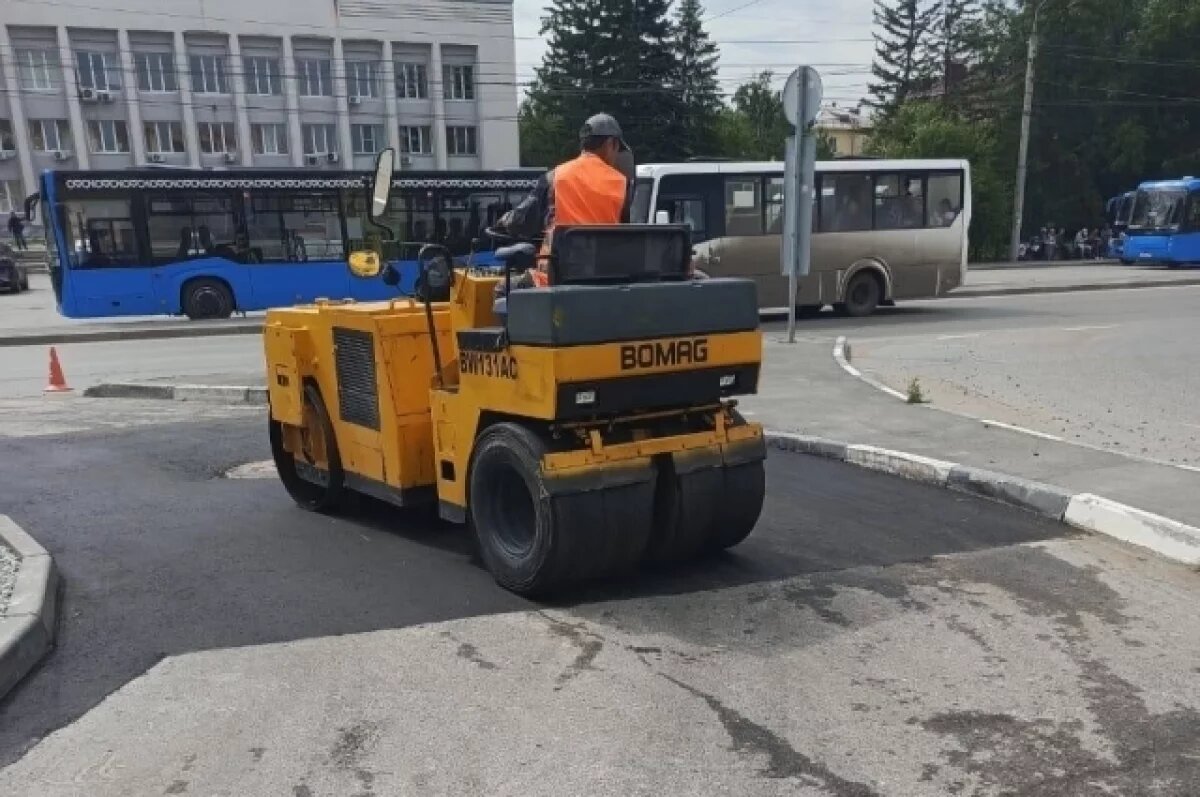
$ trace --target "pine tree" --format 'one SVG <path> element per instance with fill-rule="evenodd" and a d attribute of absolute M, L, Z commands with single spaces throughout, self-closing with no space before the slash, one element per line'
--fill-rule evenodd
<path fill-rule="evenodd" d="M 680 159 L 682 152 L 677 137 L 664 132 L 678 129 L 683 113 L 674 82 L 677 75 L 672 25 L 668 16 L 669 0 L 551 0 L 540 31 L 547 40 L 547 50 L 529 95 L 527 129 L 550 130 L 554 125 L 533 125 L 534 118 L 545 117 L 559 119 L 561 128 L 572 133 L 559 143 L 543 142 L 536 146 L 522 146 L 528 151 L 558 151 L 560 160 L 578 151 L 578 141 L 573 134 L 589 116 L 603 111 L 616 117 L 639 161 Z"/>
<path fill-rule="evenodd" d="M 914 93 L 928 85 L 929 77 L 925 62 L 927 41 L 934 19 L 935 6 L 929 6 L 922 0 L 875 0 L 875 23 L 881 29 L 875 33 L 875 62 L 872 67 L 872 73 L 876 80 L 867 87 L 872 97 L 870 104 L 881 111 L 885 117 L 890 115 Z"/>
<path fill-rule="evenodd" d="M 719 51 L 704 29 L 702 19 L 704 10 L 700 0 L 681 0 L 676 12 L 675 27 L 675 67 L 677 71 L 676 84 L 682 106 L 683 117 L 680 124 L 681 149 L 686 156 L 713 155 L 717 144 L 717 119 L 723 107 L 718 79 Z"/>
<path fill-rule="evenodd" d="M 965 77 L 971 56 L 973 36 L 981 15 L 981 10 L 978 0 L 942 0 L 933 10 L 934 16 L 926 47 L 927 72 L 935 77 L 941 93 L 947 100 L 955 96 Z"/>

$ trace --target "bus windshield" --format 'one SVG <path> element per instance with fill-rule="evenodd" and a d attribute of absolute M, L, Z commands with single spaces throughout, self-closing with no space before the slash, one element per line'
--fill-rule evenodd
<path fill-rule="evenodd" d="M 1147 230 L 1164 230 L 1177 228 L 1182 221 L 1183 209 L 1187 193 L 1181 189 L 1169 188 L 1171 189 L 1157 189 L 1139 190 L 1135 199 L 1130 227 L 1138 229 Z"/>
<path fill-rule="evenodd" d="M 633 223 L 645 223 L 653 220 L 648 218 L 653 187 L 653 179 L 636 179 L 631 206 L 630 218 Z"/>

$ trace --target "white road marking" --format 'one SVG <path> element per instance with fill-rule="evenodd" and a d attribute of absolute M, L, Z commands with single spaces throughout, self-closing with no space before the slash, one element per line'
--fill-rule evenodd
<path fill-rule="evenodd" d="M 1064 328 L 1060 331 L 1071 332 L 1089 331 L 1098 330 L 1104 330 L 1117 328 L 1121 325 L 1117 325 L 1104 325 L 1084 326 Z"/>
<path fill-rule="evenodd" d="M 982 333 L 971 333 L 969 334 L 945 335 L 938 336 L 936 340 L 950 340 L 963 339 L 976 338 L 980 337 Z"/>
<path fill-rule="evenodd" d="M 1000 428 L 1021 433 L 1056 442 L 1064 442 L 1063 438 L 1034 430 L 989 419 L 981 419 L 981 423 L 987 427 L 993 427 Z"/>

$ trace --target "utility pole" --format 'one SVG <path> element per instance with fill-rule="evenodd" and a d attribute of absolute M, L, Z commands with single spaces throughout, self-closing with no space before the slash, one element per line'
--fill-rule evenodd
<path fill-rule="evenodd" d="M 1035 6 L 1028 46 L 1017 172 L 1015 188 L 1012 228 L 1010 243 L 1010 259 L 1015 262 L 1019 257 L 1023 219 L 1029 143 L 1032 112 L 1032 102 L 1035 82 L 1035 69 L 1038 44 L 1038 25 L 1040 12 L 1046 1 L 1042 0 Z"/>

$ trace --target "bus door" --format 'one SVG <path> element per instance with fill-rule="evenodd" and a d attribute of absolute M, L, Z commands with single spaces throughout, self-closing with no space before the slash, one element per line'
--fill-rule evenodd
<path fill-rule="evenodd" d="M 113 196 L 80 200 L 68 199 L 62 206 L 67 248 L 66 259 L 71 273 L 66 281 L 61 302 L 63 314 L 69 317 L 95 317 L 156 314 L 162 312 L 156 292 L 155 270 L 139 247 L 130 198 Z"/>

